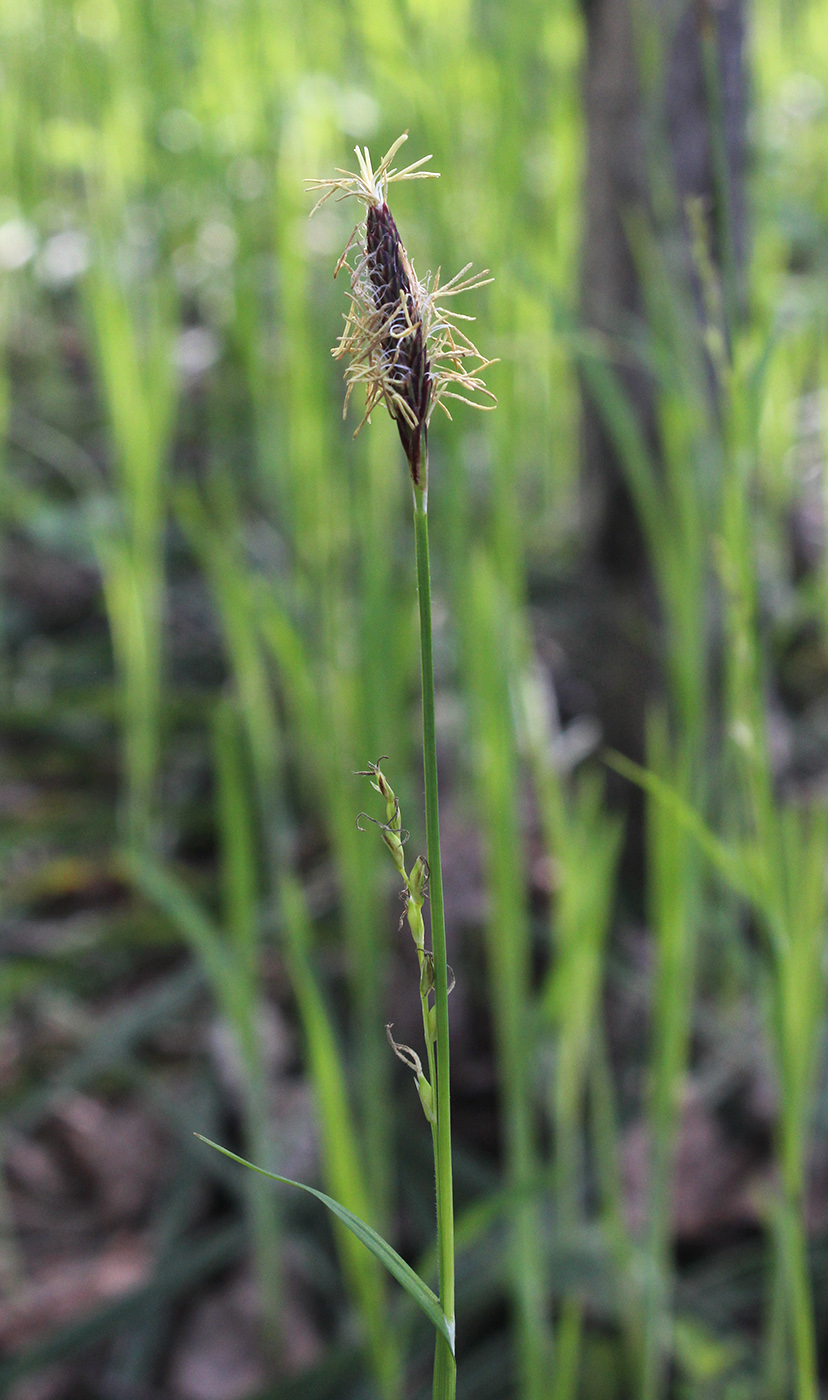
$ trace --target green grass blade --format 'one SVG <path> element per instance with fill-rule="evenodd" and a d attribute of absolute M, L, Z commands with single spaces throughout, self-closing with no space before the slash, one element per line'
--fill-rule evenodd
<path fill-rule="evenodd" d="M 240 976 L 245 977 L 251 989 L 255 986 L 258 964 L 258 876 L 255 832 L 244 767 L 240 725 L 235 706 L 226 700 L 218 704 L 214 717 L 213 745 L 217 780 L 217 801 L 221 843 L 221 873 L 223 892 L 224 921 L 239 963 Z"/>
<path fill-rule="evenodd" d="M 165 914 L 179 931 L 204 968 L 218 998 L 225 1004 L 227 991 L 236 981 L 236 968 L 218 930 L 183 883 L 167 871 L 161 863 L 152 858 L 127 854 L 124 859 L 126 869 L 134 885 L 145 897 Z"/>
<path fill-rule="evenodd" d="M 422 1310 L 454 1353 L 454 1332 L 449 1326 L 437 1297 L 405 1260 L 372 1228 L 336 1201 L 314 1187 L 262 1169 L 197 1133 L 199 1139 L 232 1160 L 272 1180 L 306 1191 L 322 1202 L 365 1246 L 387 1269 Z"/>
<path fill-rule="evenodd" d="M 535 1012 L 530 988 L 531 940 L 525 884 L 524 856 L 517 798 L 518 757 L 509 683 L 518 643 L 507 594 L 485 555 L 479 553 L 473 558 L 465 613 L 476 781 L 485 855 L 486 881 L 492 903 L 486 931 L 489 984 L 505 1130 L 503 1146 L 509 1183 L 518 1189 L 535 1174 L 538 1161 L 530 1072 L 534 1044 L 527 1030 L 527 1015 Z M 547 1392 L 552 1341 L 548 1325 L 548 1285 L 541 1254 L 537 1205 L 527 1200 L 515 1214 L 510 1249 L 512 1284 L 521 1372 L 519 1393 L 527 1400 L 538 1400 Z"/>
<path fill-rule="evenodd" d="M 685 800 L 675 787 L 655 773 L 614 751 L 607 751 L 603 757 L 608 766 L 634 783 L 660 804 L 684 831 L 693 838 L 704 855 L 736 892 L 751 900 L 756 897 L 739 853 L 732 850 L 716 836 L 692 805 Z"/>
<path fill-rule="evenodd" d="M 287 875 L 282 881 L 282 901 L 288 966 L 302 1021 L 319 1119 L 322 1155 L 326 1182 L 364 1218 L 370 1211 L 369 1183 L 362 1166 L 359 1140 L 350 1104 L 345 1068 L 330 1016 L 308 954 L 312 931 L 300 883 Z M 351 1233 L 344 1229 L 340 1232 L 343 1264 L 365 1323 L 373 1366 L 384 1397 L 400 1394 L 400 1357 L 388 1334 L 383 1295 L 383 1278 L 376 1265 L 361 1249 Z"/>

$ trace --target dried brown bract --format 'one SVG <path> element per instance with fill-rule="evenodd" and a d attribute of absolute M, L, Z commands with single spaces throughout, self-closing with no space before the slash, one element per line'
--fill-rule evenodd
<path fill-rule="evenodd" d="M 437 403 L 451 417 L 445 399 L 458 399 L 480 409 L 494 407 L 494 396 L 486 387 L 480 375 L 494 361 L 485 360 L 458 323 L 475 319 L 444 308 L 443 301 L 492 281 L 486 271 L 469 277 L 470 263 L 441 287 L 439 273 L 419 282 L 387 204 L 387 187 L 395 181 L 437 177 L 437 172 L 422 170 L 430 155 L 398 171 L 391 166 L 394 156 L 407 137 L 406 132 L 397 139 L 374 171 L 368 149 L 356 149 L 359 173 L 338 170 L 335 179 L 309 181 L 309 189 L 324 191 L 312 213 L 334 194 L 359 199 L 366 207 L 366 219 L 354 230 L 335 272 L 347 265 L 351 273 L 350 307 L 342 335 L 333 351 L 335 358 L 347 357 L 345 411 L 353 388 L 361 383 L 366 389 L 366 410 L 357 432 L 382 400 L 397 425 L 415 486 L 425 490 L 427 469 L 427 429 Z"/>

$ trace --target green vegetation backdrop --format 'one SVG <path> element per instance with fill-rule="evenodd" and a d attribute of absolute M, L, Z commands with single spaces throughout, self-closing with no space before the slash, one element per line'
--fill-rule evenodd
<path fill-rule="evenodd" d="M 646 326 L 625 349 L 652 372 L 664 461 L 654 463 L 601 340 L 579 326 L 584 24 L 574 0 L 311 0 L 4 0 L 0 12 L 0 501 L 3 523 L 0 1066 L 7 1187 L 0 1195 L 0 1386 L 16 1397 L 284 1398 L 420 1395 L 429 1387 L 429 1328 L 351 1234 L 333 1234 L 321 1208 L 240 1170 L 193 1138 L 201 1131 L 272 1171 L 317 1182 L 435 1279 L 428 1131 L 413 1088 L 387 1048 L 387 1019 L 417 1035 L 416 954 L 396 928 L 395 882 L 378 837 L 355 822 L 372 797 L 356 772 L 385 753 L 415 855 L 424 850 L 416 615 L 408 476 L 394 427 L 382 413 L 354 440 L 359 404 L 342 424 L 342 367 L 331 359 L 346 300 L 331 272 L 358 215 L 332 200 L 310 221 L 305 181 L 351 164 L 355 141 L 379 155 L 408 128 L 408 160 L 432 152 L 441 180 L 394 186 L 394 213 L 418 269 L 491 268 L 496 280 L 467 299 L 499 408 L 433 423 L 430 488 L 439 736 L 448 818 L 449 955 L 455 970 L 458 1394 L 470 1397 L 816 1397 L 828 1282 L 827 1211 L 807 1183 L 828 1160 L 825 1084 L 826 642 L 823 483 L 828 232 L 828 27 L 820 0 L 756 0 L 749 17 L 749 253 L 741 316 L 711 263 L 704 211 L 695 211 L 695 288 L 676 284 L 649 223 L 631 215 L 629 237 L 645 290 Z M 588 708 L 563 727 L 541 645 L 579 560 L 579 380 L 589 385 L 628 475 L 658 599 L 658 641 L 665 681 L 648 726 L 646 771 L 606 754 Z M 705 1147 L 745 1076 L 770 1102 L 735 1212 L 682 1242 L 671 1178 L 704 1184 Z M 646 792 L 646 884 L 624 871 L 622 822 L 605 801 L 606 763 Z M 143 1159 L 150 1184 L 131 1214 L 75 1211 Z M 243 1360 L 192 1338 L 205 1298 Z M 257 1303 L 239 1320 L 226 1284 L 246 1268 Z M 809 566 L 792 567 L 792 524 L 807 513 Z M 133 1112 L 136 1141 L 126 1156 L 117 1133 Z"/>

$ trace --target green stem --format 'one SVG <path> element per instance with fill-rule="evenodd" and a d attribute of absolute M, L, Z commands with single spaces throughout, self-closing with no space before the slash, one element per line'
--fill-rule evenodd
<path fill-rule="evenodd" d="M 783 1188 L 783 1199 L 780 1206 L 780 1230 L 790 1312 L 790 1321 L 795 1373 L 794 1389 L 797 1400 L 817 1400 L 819 1393 L 816 1359 L 816 1346 L 806 1232 L 804 1225 L 804 1206 L 801 1179 L 796 1183 L 786 1182 Z"/>
<path fill-rule="evenodd" d="M 556 1336 L 555 1368 L 551 1391 L 552 1400 L 570 1400 L 577 1395 L 583 1322 L 583 1302 L 576 1297 L 567 1297 L 563 1300 Z"/>
<path fill-rule="evenodd" d="M 714 10 L 710 4 L 704 4 L 700 10 L 700 41 L 714 190 L 714 208 L 718 237 L 718 251 L 722 275 L 727 343 L 729 350 L 735 329 L 737 302 L 737 273 L 734 241 L 730 170 L 729 171 L 719 51 Z"/>
<path fill-rule="evenodd" d="M 278 1199 L 264 1177 L 251 1173 L 246 1188 L 252 1248 L 262 1301 L 261 1336 L 265 1353 L 272 1364 L 279 1365 L 283 1358 L 284 1340 L 280 1321 L 283 1310 L 282 1249 Z M 236 1035 L 245 1071 L 245 1097 L 244 1112 L 245 1134 L 252 1159 L 265 1165 L 267 1170 L 275 1169 L 276 1158 L 267 1091 L 267 1081 L 256 1028 L 258 1006 L 253 985 L 248 985 L 236 1023 Z"/>
<path fill-rule="evenodd" d="M 579 1102 L 574 1096 L 560 1092 L 554 1109 L 556 1165 L 555 1193 L 559 1228 L 566 1247 L 570 1247 L 578 1228 L 580 1167 Z M 583 1321 L 583 1303 L 576 1295 L 564 1297 L 561 1305 L 554 1350 L 555 1365 L 551 1400 L 573 1400 L 577 1394 Z M 559 1043 L 558 1074 L 565 1049 L 563 1029 Z"/>
<path fill-rule="evenodd" d="M 437 1149 L 435 1163 L 437 1211 L 439 1296 L 444 1313 L 453 1329 L 455 1313 L 454 1225 L 451 1148 L 448 977 L 439 830 L 430 574 L 426 488 L 414 486 L 414 513 L 421 651 L 424 766 L 427 847 L 431 917 L 431 936 L 434 967 L 437 1047 Z M 446 1341 L 438 1335 L 435 1352 L 433 1400 L 453 1400 L 456 1384 L 456 1364 Z"/>
<path fill-rule="evenodd" d="M 631 1287 L 629 1281 L 635 1279 L 637 1272 L 632 1243 L 625 1217 L 620 1145 L 614 1086 L 611 1073 L 603 1023 L 598 1017 L 596 1024 L 590 1076 L 592 1141 L 604 1226 L 615 1271 L 615 1283 L 624 1333 L 626 1370 L 629 1391 L 641 1394 L 642 1382 L 643 1327 L 640 1291 L 637 1285 Z"/>
<path fill-rule="evenodd" d="M 788 1323 L 789 1309 L 786 1294 L 786 1274 L 782 1236 L 781 1213 L 780 1203 L 776 1202 L 772 1208 L 769 1221 L 771 1228 L 769 1276 L 767 1315 L 763 1331 L 765 1353 L 764 1360 L 764 1383 L 762 1389 L 764 1400 L 783 1400 L 790 1393 L 788 1355 Z"/>

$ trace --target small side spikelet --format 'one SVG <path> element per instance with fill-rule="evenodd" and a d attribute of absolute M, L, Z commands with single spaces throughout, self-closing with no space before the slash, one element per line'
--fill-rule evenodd
<path fill-rule="evenodd" d="M 443 300 L 493 281 L 486 272 L 468 277 L 470 264 L 441 288 L 439 274 L 419 282 L 387 204 L 387 186 L 398 180 L 436 178 L 436 172 L 420 169 L 432 157 L 426 156 L 399 171 L 390 164 L 408 135 L 404 133 L 392 146 L 374 171 L 368 149 L 356 149 L 359 172 L 338 171 L 336 178 L 309 182 L 309 188 L 324 191 L 312 213 L 338 190 L 341 198 L 355 197 L 367 207 L 364 223 L 357 226 L 335 270 L 347 265 L 351 273 L 350 306 L 343 332 L 333 351 L 335 358 L 347 357 L 345 408 L 356 384 L 365 385 L 366 407 L 357 432 L 382 400 L 397 425 L 415 487 L 425 489 L 427 468 L 427 431 L 433 411 L 438 402 L 450 418 L 444 399 L 455 398 L 481 409 L 495 407 L 494 395 L 486 388 L 480 374 L 490 365 L 456 323 L 474 319 L 444 309 Z M 352 266 L 347 257 L 355 245 L 358 253 Z M 482 402 L 468 396 L 477 394 L 492 402 Z"/>
<path fill-rule="evenodd" d="M 436 1064 L 435 1058 L 436 1030 L 436 1010 L 432 1000 L 435 990 L 433 954 L 425 948 L 425 929 L 422 911 L 426 897 L 429 872 L 427 861 L 421 856 L 415 860 L 410 871 L 405 870 L 404 839 L 408 836 L 402 829 L 399 802 L 381 766 L 382 758 L 357 775 L 369 778 L 374 789 L 385 801 L 387 821 L 383 823 L 366 813 L 361 813 L 356 825 L 362 830 L 361 821 L 365 818 L 378 825 L 404 885 L 401 895 L 404 906 L 399 928 L 407 921 L 416 949 L 419 968 L 419 991 L 428 1070 L 426 1075 L 420 1057 L 410 1046 L 398 1044 L 393 1038 L 390 1024 L 386 1029 L 389 1042 L 396 1056 L 412 1071 L 423 1110 L 431 1125 L 436 1127 L 438 1115 Z"/>

